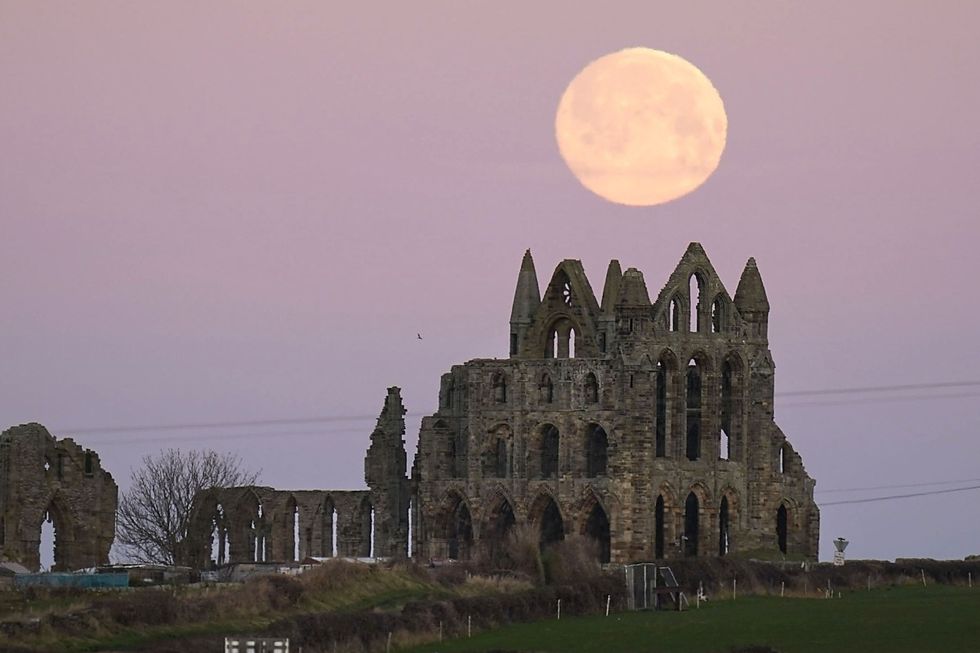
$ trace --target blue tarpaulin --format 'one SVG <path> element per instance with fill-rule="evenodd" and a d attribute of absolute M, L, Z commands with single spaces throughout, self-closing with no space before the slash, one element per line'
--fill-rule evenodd
<path fill-rule="evenodd" d="M 33 586 L 56 587 L 99 588 L 124 588 L 129 586 L 129 577 L 127 573 L 83 574 L 61 573 L 40 573 L 36 574 L 21 574 L 14 576 L 14 587 L 26 587 Z"/>

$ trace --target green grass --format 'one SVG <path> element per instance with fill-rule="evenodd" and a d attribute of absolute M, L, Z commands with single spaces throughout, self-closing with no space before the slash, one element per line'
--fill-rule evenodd
<path fill-rule="evenodd" d="M 782 653 L 877 653 L 980 651 L 980 590 L 946 586 L 904 587 L 844 594 L 839 600 L 766 597 L 749 597 L 710 603 L 686 612 L 643 612 L 614 614 L 609 617 L 584 617 L 517 625 L 475 635 L 471 638 L 413 648 L 417 653 L 495 650 L 576 653 L 608 653 L 653 651 L 723 653 L 734 647 L 768 645 Z"/>

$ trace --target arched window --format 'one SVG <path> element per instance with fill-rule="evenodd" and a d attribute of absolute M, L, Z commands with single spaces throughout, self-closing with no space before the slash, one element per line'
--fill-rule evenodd
<path fill-rule="evenodd" d="M 556 478 L 558 475 L 559 457 L 559 433 L 557 428 L 552 425 L 545 426 L 541 435 L 541 447 L 540 470 L 542 478 Z"/>
<path fill-rule="evenodd" d="M 604 564 L 610 562 L 611 558 L 611 535 L 609 518 L 597 500 L 593 506 L 586 520 L 585 529 L 585 534 L 597 543 L 599 551 L 599 562 Z"/>
<path fill-rule="evenodd" d="M 565 535 L 564 523 L 558 507 L 553 498 L 546 495 L 541 495 L 532 508 L 532 518 L 537 523 L 539 534 L 539 546 L 542 551 L 548 547 L 563 540 Z"/>
<path fill-rule="evenodd" d="M 448 558 L 455 560 L 464 560 L 469 558 L 473 540 L 472 519 L 468 508 L 461 498 L 457 497 L 455 505 L 447 517 L 447 532 Z"/>
<path fill-rule="evenodd" d="M 665 505 L 663 496 L 659 494 L 655 506 L 655 559 L 662 559 L 665 554 Z"/>
<path fill-rule="evenodd" d="M 721 409 L 721 419 L 719 445 L 719 457 L 724 460 L 730 460 L 732 456 L 732 425 L 734 408 L 733 393 L 733 369 L 729 360 L 725 360 L 722 366 Z"/>
<path fill-rule="evenodd" d="M 542 403 L 551 404 L 554 400 L 554 386 L 550 374 L 544 373 L 541 378 L 539 385 L 539 391 Z"/>
<path fill-rule="evenodd" d="M 506 378 L 503 373 L 498 372 L 494 374 L 492 381 L 494 401 L 497 403 L 505 403 L 507 400 L 507 387 Z"/>
<path fill-rule="evenodd" d="M 481 531 L 481 541 L 486 549 L 487 557 L 493 567 L 501 566 L 507 556 L 509 534 L 516 522 L 512 506 L 506 498 L 498 495 L 494 502 L 489 505 L 495 505 Z"/>
<path fill-rule="evenodd" d="M 724 325 L 723 320 L 723 315 L 722 298 L 719 296 L 713 301 L 711 309 L 711 327 L 712 333 L 722 333 Z"/>
<path fill-rule="evenodd" d="M 676 332 L 680 331 L 680 323 L 681 307 L 679 299 L 675 296 L 670 301 L 668 317 L 668 330 L 671 332 Z"/>
<path fill-rule="evenodd" d="M 499 478 L 506 478 L 508 475 L 508 464 L 507 442 L 503 439 L 498 439 L 496 443 L 496 476 Z"/>
<path fill-rule="evenodd" d="M 594 373 L 590 372 L 585 376 L 584 385 L 584 389 L 585 403 L 592 404 L 598 403 L 599 397 L 599 390 L 597 378 Z"/>
<path fill-rule="evenodd" d="M 730 549 L 730 536 L 729 513 L 729 505 L 727 497 L 723 497 L 720 505 L 719 514 L 719 556 L 726 556 Z"/>
<path fill-rule="evenodd" d="M 668 454 L 666 442 L 668 419 L 668 374 L 671 370 L 666 360 L 662 359 L 657 363 L 656 376 L 655 452 L 655 457 L 664 457 Z"/>
<path fill-rule="evenodd" d="M 699 501 L 694 492 L 690 492 L 686 500 L 685 505 L 684 526 L 685 526 L 683 539 L 684 543 L 684 552 L 685 556 L 698 556 L 699 520 Z"/>
<path fill-rule="evenodd" d="M 787 551 L 788 527 L 788 514 L 785 505 L 781 503 L 777 512 L 776 521 L 777 544 L 780 552 L 786 555 Z"/>
<path fill-rule="evenodd" d="M 700 316 L 701 290 L 702 283 L 700 277 L 696 274 L 692 274 L 689 279 L 688 296 L 689 316 L 688 329 L 692 332 L 697 332 L 701 331 Z"/>
<path fill-rule="evenodd" d="M 687 403 L 686 418 L 687 424 L 686 455 L 689 460 L 699 460 L 701 451 L 702 383 L 700 367 L 692 358 L 687 371 Z"/>
<path fill-rule="evenodd" d="M 561 318 L 554 323 L 548 331 L 548 339 L 545 351 L 545 358 L 572 358 L 575 356 L 576 344 L 576 331 L 571 321 L 566 318 Z"/>
<path fill-rule="evenodd" d="M 785 474 L 787 470 L 786 459 L 785 444 L 780 446 L 778 453 L 778 473 Z"/>
<path fill-rule="evenodd" d="M 607 475 L 608 453 L 608 438 L 606 433 L 601 426 L 593 424 L 587 427 L 586 448 L 587 477 L 592 478 Z"/>

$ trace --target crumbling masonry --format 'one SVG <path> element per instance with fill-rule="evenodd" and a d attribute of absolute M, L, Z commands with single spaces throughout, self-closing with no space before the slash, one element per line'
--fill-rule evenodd
<path fill-rule="evenodd" d="M 106 564 L 114 536 L 118 491 L 111 475 L 102 469 L 98 455 L 91 450 L 82 448 L 69 438 L 57 440 L 40 424 L 32 423 L 11 428 L 0 434 L 0 559 L 17 561 L 30 569 L 37 570 L 40 566 L 39 546 L 43 521 L 50 518 L 55 528 L 54 570 L 72 570 Z"/>
<path fill-rule="evenodd" d="M 799 457 L 773 419 L 774 365 L 768 346 L 769 303 L 756 262 L 748 259 L 733 299 L 722 284 L 701 246 L 692 242 L 655 301 L 651 301 L 641 271 L 610 262 L 599 304 L 579 260 L 559 263 L 542 296 L 529 251 L 521 264 L 510 322 L 510 359 L 473 359 L 442 376 L 438 412 L 423 419 L 410 482 L 405 476 L 404 413 L 397 387 L 390 389 L 366 458 L 366 492 L 278 491 L 265 488 L 239 488 L 209 492 L 198 501 L 194 562 L 200 565 L 214 549 L 220 562 L 339 555 L 404 555 L 411 516 L 413 553 L 428 559 L 499 555 L 513 526 L 528 524 L 544 548 L 574 533 L 595 539 L 601 561 L 621 562 L 690 556 L 744 555 L 817 559 L 820 512 L 813 500 L 814 480 L 808 476 Z M 373 513 L 374 545 L 369 547 Z"/>
<path fill-rule="evenodd" d="M 198 495 L 193 509 L 186 559 L 179 561 L 200 568 L 229 562 L 300 561 L 310 557 L 403 557 L 407 555 L 408 534 L 409 488 L 406 472 L 404 408 L 398 387 L 391 387 L 388 392 L 365 458 L 365 477 L 369 490 L 278 490 L 266 487 L 247 487 L 212 489 Z"/>

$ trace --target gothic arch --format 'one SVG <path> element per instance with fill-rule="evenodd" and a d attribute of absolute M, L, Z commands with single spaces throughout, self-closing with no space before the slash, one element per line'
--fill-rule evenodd
<path fill-rule="evenodd" d="M 507 541 L 512 528 L 516 525 L 516 516 L 513 503 L 504 493 L 498 490 L 491 497 L 484 510 L 484 518 L 481 527 L 480 539 L 484 549 L 492 564 L 497 564 L 506 557 Z"/>
<path fill-rule="evenodd" d="M 661 458 L 669 456 L 673 439 L 671 431 L 676 418 L 674 407 L 678 403 L 679 387 L 679 367 L 677 357 L 671 349 L 664 349 L 659 356 L 656 368 L 656 389 L 654 422 L 655 456 Z"/>
<path fill-rule="evenodd" d="M 443 499 L 439 517 L 439 523 L 442 536 L 446 539 L 447 555 L 448 559 L 465 560 L 471 558 L 474 536 L 472 514 L 469 503 L 464 494 L 455 489 L 450 489 Z"/>
<path fill-rule="evenodd" d="M 580 505 L 579 514 L 579 532 L 595 542 L 598 550 L 598 558 L 600 563 L 607 563 L 611 561 L 611 547 L 612 515 L 596 492 L 588 487 Z"/>
<path fill-rule="evenodd" d="M 607 432 L 599 423 L 591 422 L 585 426 L 584 434 L 585 474 L 587 478 L 603 477 L 608 475 L 609 450 L 609 437 Z"/>
<path fill-rule="evenodd" d="M 50 519 L 54 532 L 52 571 L 67 571 L 75 568 L 75 520 L 74 515 L 67 501 L 56 491 L 45 503 L 45 507 L 33 521 L 32 527 L 37 534 L 37 540 L 40 542 L 43 525 L 46 520 Z"/>
<path fill-rule="evenodd" d="M 535 498 L 531 503 L 528 512 L 528 522 L 533 525 L 538 533 L 539 545 L 543 549 L 564 539 L 567 520 L 558 500 L 551 492 L 542 487 Z"/>
<path fill-rule="evenodd" d="M 531 479 L 541 479 L 558 478 L 560 474 L 559 461 L 560 461 L 561 435 L 558 427 L 548 421 L 540 424 L 533 430 L 527 452 L 527 477 Z"/>
<path fill-rule="evenodd" d="M 501 422 L 489 429 L 485 444 L 483 448 L 482 463 L 483 478 L 507 478 L 513 475 L 513 449 L 514 441 L 513 432 L 509 424 Z"/>

